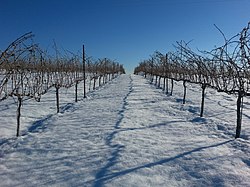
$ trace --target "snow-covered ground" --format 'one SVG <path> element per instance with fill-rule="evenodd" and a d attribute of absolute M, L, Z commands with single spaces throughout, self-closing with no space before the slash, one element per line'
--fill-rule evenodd
<path fill-rule="evenodd" d="M 10 102 L 0 103 L 0 131 L 1 135 L 0 144 L 0 186 L 144 186 L 233 186 L 250 186 L 250 128 L 248 124 L 250 120 L 249 100 L 245 98 L 242 132 L 242 138 L 235 140 L 234 137 L 236 117 L 236 98 L 222 93 L 218 93 L 211 89 L 207 89 L 204 118 L 199 117 L 201 90 L 198 85 L 188 85 L 186 105 L 182 104 L 182 83 L 175 83 L 173 96 L 166 95 L 161 90 L 157 89 L 141 76 L 129 75 L 122 75 L 108 84 L 89 94 L 87 99 L 74 103 L 74 88 L 67 90 L 62 90 L 61 102 L 62 109 L 59 114 L 55 114 L 55 103 L 53 90 L 44 96 L 41 102 L 26 101 L 22 109 L 22 136 L 17 139 L 15 137 L 15 113 L 16 105 Z"/>

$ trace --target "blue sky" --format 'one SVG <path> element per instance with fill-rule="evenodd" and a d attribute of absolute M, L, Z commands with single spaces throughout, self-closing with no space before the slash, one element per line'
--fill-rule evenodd
<path fill-rule="evenodd" d="M 66 0 L 0 0 L 0 50 L 4 50 L 10 42 L 26 32 L 32 31 L 35 35 L 35 40 L 41 47 L 45 49 L 52 45 L 54 39 L 59 46 L 76 53 L 81 50 L 82 43 L 85 45 L 87 55 L 96 58 L 108 57 L 121 63 L 126 68 L 127 72 L 131 73 L 136 65 L 142 60 L 147 58 L 156 50 L 163 53 L 174 50 L 173 44 L 177 41 L 188 41 L 193 40 L 190 46 L 204 50 L 210 50 L 215 46 L 223 45 L 223 38 L 214 25 L 215 24 L 222 30 L 228 38 L 238 33 L 250 20 L 250 0 Z"/>

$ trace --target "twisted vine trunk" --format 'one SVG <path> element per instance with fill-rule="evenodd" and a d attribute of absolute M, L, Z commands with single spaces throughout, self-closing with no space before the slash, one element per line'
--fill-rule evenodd
<path fill-rule="evenodd" d="M 61 87 L 57 86 L 56 87 L 56 103 L 57 109 L 57 113 L 59 113 L 59 88 Z"/>
<path fill-rule="evenodd" d="M 161 78 L 163 77 L 159 76 L 158 87 L 159 89 L 161 85 Z"/>
<path fill-rule="evenodd" d="M 94 77 L 93 90 L 95 90 L 96 86 L 96 78 Z"/>
<path fill-rule="evenodd" d="M 99 88 L 101 85 L 101 80 L 102 76 L 100 74 L 99 79 Z"/>
<path fill-rule="evenodd" d="M 239 138 L 240 136 L 241 128 L 242 120 L 243 104 L 243 94 L 240 90 L 238 93 L 237 104 L 237 120 L 236 133 L 235 138 Z"/>
<path fill-rule="evenodd" d="M 173 93 L 174 81 L 175 80 L 171 79 L 171 90 L 170 95 L 172 96 Z"/>
<path fill-rule="evenodd" d="M 78 88 L 78 81 L 76 81 L 75 88 L 75 102 L 79 101 L 78 100 L 78 94 L 77 96 Z"/>
<path fill-rule="evenodd" d="M 205 94 L 206 84 L 202 84 L 202 97 L 201 106 L 200 117 L 203 117 L 204 107 L 205 98 Z"/>
<path fill-rule="evenodd" d="M 166 94 L 168 94 L 168 78 L 166 78 Z"/>
<path fill-rule="evenodd" d="M 186 86 L 187 88 L 186 84 L 186 80 L 184 80 L 183 83 L 184 91 L 183 100 L 183 104 L 185 104 L 186 100 Z"/>
<path fill-rule="evenodd" d="M 19 136 L 20 128 L 20 123 L 21 111 L 22 99 L 19 95 L 18 97 L 18 101 L 17 114 L 17 131 L 16 136 L 18 137 Z"/>
<path fill-rule="evenodd" d="M 165 91 L 166 87 L 166 77 L 164 75 L 163 86 L 162 90 Z"/>

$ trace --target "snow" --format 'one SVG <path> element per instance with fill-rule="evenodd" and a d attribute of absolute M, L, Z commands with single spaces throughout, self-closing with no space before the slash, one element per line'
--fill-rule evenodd
<path fill-rule="evenodd" d="M 236 96 L 227 95 L 208 88 L 205 100 L 204 118 L 199 117 L 201 89 L 198 85 L 189 84 L 187 91 L 187 101 L 185 105 L 182 104 L 182 82 L 175 83 L 173 96 L 167 95 L 139 75 L 122 75 L 106 85 L 93 92 L 88 93 L 87 99 L 82 99 L 74 104 L 74 88 L 61 90 L 61 112 L 56 115 L 54 90 L 52 90 L 43 97 L 40 103 L 31 100 L 24 102 L 22 109 L 22 136 L 15 139 L 15 115 L 16 105 L 11 99 L 0 104 L 0 136 L 0 186 L 150 186 L 250 186 L 250 128 L 247 124 L 250 117 L 248 98 L 244 99 L 244 110 L 242 132 L 242 138 L 234 139 L 236 116 Z"/>

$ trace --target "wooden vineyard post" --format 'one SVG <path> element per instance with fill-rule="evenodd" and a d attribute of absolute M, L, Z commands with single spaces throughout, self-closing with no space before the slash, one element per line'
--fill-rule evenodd
<path fill-rule="evenodd" d="M 84 44 L 83 47 L 83 74 L 84 88 L 84 98 L 86 98 L 86 68 L 85 57 L 85 53 Z"/>

